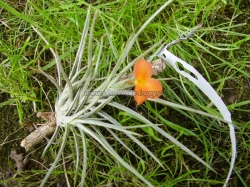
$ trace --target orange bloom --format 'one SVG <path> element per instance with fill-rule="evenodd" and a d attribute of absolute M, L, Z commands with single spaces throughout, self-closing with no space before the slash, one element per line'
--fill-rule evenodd
<path fill-rule="evenodd" d="M 135 86 L 135 95 L 134 97 L 137 104 L 137 106 L 141 104 L 149 98 L 153 98 L 152 99 L 161 97 L 162 92 L 162 86 L 159 80 L 152 78 L 151 77 L 153 72 L 151 64 L 147 61 L 143 59 L 139 59 L 135 64 L 134 68 L 134 72 L 135 82 L 134 80 Z"/>

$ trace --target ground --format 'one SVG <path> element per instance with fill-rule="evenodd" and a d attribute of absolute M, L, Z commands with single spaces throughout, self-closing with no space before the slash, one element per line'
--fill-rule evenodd
<path fill-rule="evenodd" d="M 27 126 L 41 122 L 36 116 L 36 109 L 43 111 L 51 111 L 50 103 L 53 107 L 56 96 L 56 88 L 38 71 L 36 55 L 43 49 L 32 40 L 37 41 L 37 36 L 30 28 L 29 24 L 18 18 L 4 8 L 1 8 L 0 27 L 2 47 L 7 50 L 0 50 L 0 74 L 1 78 L 0 89 L 0 174 L 0 186 L 38 186 L 44 175 L 45 169 L 49 167 L 55 157 L 53 149 L 43 157 L 41 157 L 43 149 L 47 141 L 45 140 L 38 145 L 29 154 L 20 146 L 20 142 L 30 133 Z M 167 8 L 165 12 L 158 17 L 160 21 L 172 18 L 166 16 L 168 11 L 173 13 L 174 20 L 188 27 L 192 21 L 196 23 L 203 22 L 206 29 L 201 38 L 210 44 L 206 46 L 211 53 L 203 51 L 194 44 L 187 44 L 186 48 L 173 47 L 172 52 L 184 59 L 191 59 L 192 64 L 211 84 L 216 90 L 230 110 L 234 123 L 237 127 L 237 158 L 234 173 L 230 182 L 229 186 L 239 186 L 250 185 L 249 153 L 250 145 L 249 133 L 250 111 L 249 99 L 250 91 L 249 73 L 250 69 L 249 37 L 244 35 L 250 35 L 250 1 L 228 1 L 224 3 L 210 0 L 205 2 L 204 8 L 200 3 L 184 4 L 177 0 L 171 8 Z M 168 107 L 157 105 L 157 109 L 161 112 L 162 117 L 173 123 L 189 129 L 208 141 L 209 151 L 214 150 L 213 157 L 213 167 L 217 170 L 218 174 L 208 171 L 200 164 L 168 141 L 158 142 L 141 130 L 138 131 L 146 136 L 140 139 L 163 160 L 174 173 L 166 175 L 165 170 L 157 169 L 157 164 L 145 155 L 145 158 L 150 164 L 146 166 L 148 175 L 153 172 L 157 173 L 151 178 L 159 183 L 168 179 L 173 186 L 202 186 L 221 186 L 218 181 L 224 180 L 228 169 L 230 141 L 226 124 L 217 123 L 221 126 L 214 126 L 214 121 L 208 122 L 206 117 L 204 120 L 209 127 L 209 133 L 206 126 L 199 126 L 182 113 Z M 89 167 L 89 176 L 87 180 L 89 186 L 94 186 L 111 183 L 117 186 L 143 185 L 128 172 L 118 167 L 111 159 L 105 156 L 105 151 L 99 149 L 97 144 L 91 148 L 89 155 L 94 161 Z M 197 138 L 186 134 L 170 125 L 165 128 L 173 135 L 179 136 L 179 141 L 188 146 L 197 154 L 204 158 L 204 143 L 197 140 Z M 122 96 L 116 98 L 116 102 L 122 102 L 153 120 L 163 123 L 160 119 L 153 117 L 153 109 L 142 107 L 136 108 L 133 99 Z M 177 96 L 189 106 L 197 107 L 185 93 L 176 79 L 168 80 L 167 85 Z M 42 2 L 35 5 L 36 1 L 24 2 L 26 1 L 3 1 L 18 11 L 27 13 L 26 7 L 33 7 L 38 13 Z M 14 150 L 30 160 L 25 167 L 25 171 L 19 172 L 15 161 L 10 158 L 10 152 Z M 154 40 L 155 34 L 152 30 L 157 30 L 157 25 L 152 24 L 151 30 L 147 29 L 138 42 L 142 50 L 146 49 L 151 45 L 143 41 Z M 66 186 L 65 176 L 63 172 L 63 165 L 59 165 L 59 169 L 49 182 L 50 186 Z M 131 29 L 129 18 L 140 19 L 141 13 L 126 12 L 121 10 L 124 17 L 124 28 Z M 103 12 L 117 20 L 121 19 L 108 2 L 102 1 L 107 8 L 100 6 Z M 63 48 L 60 39 L 69 39 L 72 33 L 64 31 L 53 34 L 57 39 L 52 38 L 51 42 L 59 42 L 58 46 Z M 124 150 L 117 148 L 120 154 L 129 160 L 139 171 L 144 169 L 133 156 L 128 156 Z M 42 66 L 50 64 L 53 57 L 47 49 L 40 54 Z M 134 1 L 137 6 L 150 6 L 145 10 L 137 9 L 147 14 L 153 14 L 150 10 L 153 6 L 148 1 Z M 179 77 L 169 69 L 158 77 L 173 77 Z M 123 119 L 124 117 L 118 111 L 108 107 L 107 112 Z M 61 5 L 60 1 L 47 1 L 47 9 Z M 179 102 L 171 92 L 162 96 L 174 102 Z M 43 25 L 49 24 L 37 15 L 31 18 Z M 76 17 L 70 15 L 62 25 L 67 24 L 67 19 L 74 20 L 75 25 L 79 24 Z M 46 71 L 56 78 L 56 68 L 51 68 Z M 68 9 L 66 5 L 56 10 L 58 15 Z M 22 65 L 13 72 L 10 71 L 11 67 L 17 66 L 15 59 Z M 55 27 L 57 18 L 50 17 L 51 27 Z M 19 53 L 26 41 L 30 43 L 23 53 Z M 66 166 L 70 168 L 73 161 L 68 158 Z M 234 50 L 219 50 L 215 48 L 238 48 Z M 117 40 L 124 36 L 122 32 L 115 36 Z M 81 26 L 73 28 L 78 34 L 81 30 Z M 133 59 L 140 52 L 136 51 L 129 58 Z M 70 63 L 67 58 L 63 64 L 68 67 Z M 167 143 L 170 147 L 168 151 L 163 150 Z M 197 57 L 197 53 L 204 63 L 202 65 Z M 200 118 L 195 115 L 194 119 L 198 123 Z M 116 165 L 116 169 L 111 168 L 110 163 Z M 86 7 L 82 5 L 78 6 L 84 11 Z M 184 49 L 191 51 L 189 57 Z M 109 179 L 109 174 L 118 179 Z M 140 152 L 135 145 L 131 144 L 134 149 Z M 97 33 L 96 38 L 104 33 Z M 190 49 L 193 45 L 198 50 Z M 26 33 L 24 25 L 29 29 Z M 80 40 L 77 35 L 73 39 Z M 179 179 L 178 176 L 183 176 L 183 180 Z M 73 4 L 67 1 L 69 7 Z M 21 29 L 17 26 L 22 23 Z M 75 12 L 69 8 L 70 13 Z M 122 180 L 125 175 L 127 180 Z M 203 13 L 195 15 L 199 11 Z M 192 15 L 197 18 L 194 21 Z M 159 35 L 163 35 L 159 29 Z M 31 40 L 25 40 L 30 36 Z M 188 88 L 190 92 L 195 90 Z M 205 98 L 202 102 L 208 102 Z M 191 179 L 197 179 L 194 183 Z M 231 21 L 231 24 L 224 24 Z M 6 27 L 3 23 L 8 23 Z M 44 93 L 48 95 L 48 100 Z M 92 177 L 96 177 L 92 182 Z M 172 36 L 174 39 L 177 35 Z"/>

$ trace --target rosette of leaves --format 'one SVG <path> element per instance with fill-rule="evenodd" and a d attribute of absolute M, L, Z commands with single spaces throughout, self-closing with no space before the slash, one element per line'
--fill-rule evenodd
<path fill-rule="evenodd" d="M 57 89 L 57 98 L 55 104 L 55 112 L 56 128 L 52 137 L 45 148 L 44 153 L 48 150 L 57 137 L 59 130 L 63 130 L 62 142 L 56 157 L 54 161 L 43 180 L 40 186 L 44 186 L 46 182 L 62 156 L 70 131 L 74 138 L 76 155 L 74 185 L 77 185 L 78 172 L 80 167 L 82 172 L 79 186 L 83 186 L 85 180 L 87 168 L 87 162 L 88 158 L 87 153 L 88 145 L 86 140 L 90 137 L 103 147 L 111 156 L 128 170 L 144 182 L 147 186 L 153 186 L 149 181 L 132 166 L 123 160 L 119 154 L 115 150 L 103 134 L 99 127 L 105 128 L 113 137 L 118 142 L 132 154 L 139 159 L 143 160 L 114 132 L 118 131 L 124 134 L 140 147 L 143 151 L 149 155 L 162 167 L 164 167 L 160 160 L 137 138 L 141 134 L 128 130 L 134 128 L 142 128 L 149 127 L 154 131 L 166 138 L 170 140 L 190 155 L 210 169 L 214 171 L 209 165 L 176 139 L 143 116 L 135 111 L 112 100 L 116 96 L 108 93 L 118 91 L 125 90 L 133 95 L 133 91 L 129 90 L 135 86 L 131 78 L 123 80 L 121 78 L 134 64 L 137 60 L 142 58 L 154 50 L 160 45 L 162 41 L 158 42 L 131 62 L 122 70 L 120 70 L 121 65 L 124 61 L 138 36 L 156 15 L 168 5 L 172 1 L 168 1 L 151 16 L 139 30 L 136 34 L 132 34 L 123 50 L 109 75 L 104 78 L 97 78 L 97 73 L 103 51 L 103 37 L 99 44 L 98 54 L 93 55 L 93 35 L 95 22 L 99 13 L 97 10 L 91 20 L 91 8 L 89 8 L 87 14 L 82 35 L 74 63 L 70 70 L 69 75 L 66 74 L 59 57 L 51 47 L 50 49 L 54 56 L 58 74 L 57 80 L 47 74 L 40 68 L 40 71 L 54 84 Z M 127 113 L 135 119 L 140 121 L 143 125 L 131 126 L 123 126 L 112 116 L 111 116 L 102 109 L 107 105 Z M 169 105 L 191 111 L 196 112 L 193 109 L 159 99 L 150 100 L 158 102 L 164 105 Z M 87 62 L 85 66 L 82 65 L 83 52 L 87 49 Z M 50 44 L 39 31 L 33 27 L 34 29 L 48 46 Z M 206 113 L 198 112 L 206 116 L 215 117 Z M 112 42 L 109 37 L 110 46 L 112 46 Z M 102 94 L 90 94 L 92 93 L 104 93 Z M 82 151 L 83 157 L 80 156 Z"/>

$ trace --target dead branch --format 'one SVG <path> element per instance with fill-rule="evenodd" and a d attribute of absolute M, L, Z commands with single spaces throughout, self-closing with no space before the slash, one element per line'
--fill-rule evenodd
<path fill-rule="evenodd" d="M 46 123 L 42 124 L 37 124 L 41 126 L 31 133 L 24 139 L 22 141 L 20 145 L 22 147 L 24 147 L 26 151 L 28 151 L 43 140 L 44 138 L 53 134 L 55 130 L 56 126 L 55 112 L 38 112 L 36 117 L 40 117 L 46 121 Z"/>

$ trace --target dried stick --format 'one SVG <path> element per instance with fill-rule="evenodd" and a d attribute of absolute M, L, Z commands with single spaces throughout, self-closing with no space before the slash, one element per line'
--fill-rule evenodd
<path fill-rule="evenodd" d="M 44 138 L 53 134 L 55 130 L 56 126 L 55 112 L 38 112 L 36 117 L 40 117 L 46 121 L 46 123 L 42 124 L 37 124 L 41 126 L 31 133 L 24 139 L 22 141 L 20 145 L 20 146 L 25 148 L 26 151 L 28 151 L 43 140 Z"/>

